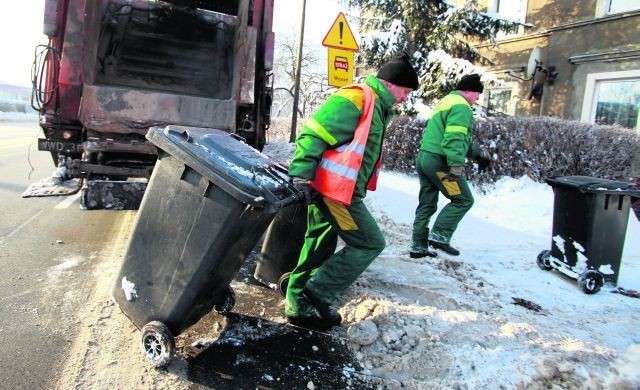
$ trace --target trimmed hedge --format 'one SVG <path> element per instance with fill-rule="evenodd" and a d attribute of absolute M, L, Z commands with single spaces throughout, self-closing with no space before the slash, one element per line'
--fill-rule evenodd
<path fill-rule="evenodd" d="M 560 175 L 580 175 L 627 181 L 638 176 L 639 172 L 632 172 L 632 165 L 640 156 L 634 156 L 640 137 L 638 131 L 610 126 L 597 126 L 586 123 L 546 117 L 506 117 L 502 118 L 477 118 L 474 124 L 474 142 L 492 154 L 493 161 L 490 169 L 484 172 L 478 172 L 476 165 L 467 164 L 467 178 L 480 188 L 495 181 L 504 176 L 519 177 L 526 175 L 539 182 L 543 182 L 545 178 Z M 387 130 L 386 142 L 383 152 L 383 165 L 387 169 L 408 173 L 415 173 L 415 160 L 425 125 L 425 120 L 406 117 L 397 117 Z"/>

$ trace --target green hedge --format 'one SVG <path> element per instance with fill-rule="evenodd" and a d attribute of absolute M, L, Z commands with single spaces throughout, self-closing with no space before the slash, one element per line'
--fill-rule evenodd
<path fill-rule="evenodd" d="M 632 172 L 634 160 L 640 158 L 636 150 L 640 140 L 640 134 L 635 130 L 606 126 L 598 126 L 586 123 L 546 117 L 506 117 L 502 118 L 477 118 L 474 125 L 474 137 L 475 143 L 490 152 L 493 157 L 492 167 L 486 172 L 478 172 L 476 165 L 467 164 L 467 176 L 471 182 L 481 187 L 486 184 L 494 182 L 503 176 L 516 177 L 526 175 L 541 183 L 547 177 L 559 175 L 581 175 L 628 181 L 638 176 L 638 172 Z M 383 152 L 383 165 L 387 169 L 408 173 L 415 173 L 415 160 L 425 124 L 424 120 L 406 117 L 397 117 L 387 130 L 386 143 Z"/>

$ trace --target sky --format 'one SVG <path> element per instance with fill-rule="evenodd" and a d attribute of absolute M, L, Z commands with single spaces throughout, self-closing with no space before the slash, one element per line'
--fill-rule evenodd
<path fill-rule="evenodd" d="M 39 44 L 46 43 L 46 36 L 42 33 L 44 10 L 44 0 L 22 0 L 13 2 L 0 13 L 0 47 L 3 54 L 0 63 L 0 83 L 5 83 L 27 87 L 31 85 L 31 68 L 34 58 L 35 47 Z"/>
<path fill-rule="evenodd" d="M 42 32 L 44 9 L 44 0 L 20 0 L 11 4 L 10 11 L 6 10 L 0 13 L 0 44 L 3 54 L 3 61 L 0 61 L 0 83 L 6 83 L 24 86 L 31 86 L 31 67 L 34 57 L 34 51 L 37 44 L 46 43 L 46 38 Z M 335 0 L 307 0 L 305 24 L 305 45 L 315 46 L 326 57 L 326 50 L 320 46 L 323 39 L 340 12 L 346 12 L 346 8 L 342 6 Z M 302 0 L 275 0 L 274 11 L 274 29 L 276 33 L 276 45 L 278 37 L 287 34 L 299 35 Z M 356 34 L 356 26 L 351 22 L 352 31 Z"/>
<path fill-rule="evenodd" d="M 346 16 L 353 33 L 357 35 L 357 27 L 350 19 L 348 9 L 336 0 L 306 0 L 305 27 L 305 44 L 312 45 L 321 45 L 322 41 L 338 16 L 340 12 L 344 12 Z M 302 0 L 275 0 L 274 9 L 274 29 L 276 33 L 276 41 L 278 33 L 286 33 L 290 31 L 298 35 L 300 27 L 302 4 Z"/>
<path fill-rule="evenodd" d="M 316 52 L 322 63 L 317 64 L 319 68 L 326 69 L 327 53 L 327 48 L 322 46 L 322 42 L 338 16 L 340 12 L 344 13 L 351 29 L 356 39 L 359 39 L 357 27 L 351 16 L 349 10 L 346 6 L 342 5 L 336 0 L 306 0 L 304 40 L 304 48 L 305 52 L 312 51 Z M 300 29 L 302 6 L 302 0 L 275 0 L 274 9 L 274 28 L 276 43 L 276 47 L 278 44 L 278 40 L 284 37 L 298 37 Z"/>

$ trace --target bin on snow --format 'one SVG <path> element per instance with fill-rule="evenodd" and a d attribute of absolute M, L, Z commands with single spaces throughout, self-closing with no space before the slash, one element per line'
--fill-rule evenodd
<path fill-rule="evenodd" d="M 169 362 L 174 345 L 173 338 L 198 321 L 213 309 L 222 313 L 230 311 L 235 303 L 235 295 L 229 284 L 280 208 L 299 199 L 284 169 L 259 152 L 225 132 L 219 130 L 176 126 L 151 128 L 145 137 L 158 147 L 158 159 L 139 210 L 138 215 L 113 292 L 113 297 L 122 311 L 141 331 L 141 348 L 150 362 L 157 367 L 165 365 Z"/>
<path fill-rule="evenodd" d="M 304 238 L 307 226 L 307 206 L 298 204 L 281 209 L 268 227 L 254 274 L 255 279 L 268 286 L 277 288 L 280 293 L 285 296 L 290 273 L 296 265 L 304 242 Z"/>
<path fill-rule="evenodd" d="M 537 264 L 543 270 L 555 269 L 576 279 L 585 293 L 590 294 L 597 293 L 604 283 L 617 284 L 630 209 L 631 199 L 640 195 L 640 191 L 628 183 L 584 176 L 563 176 L 546 179 L 547 183 L 552 186 L 554 193 L 554 207 L 551 250 L 544 250 L 538 255 Z"/>

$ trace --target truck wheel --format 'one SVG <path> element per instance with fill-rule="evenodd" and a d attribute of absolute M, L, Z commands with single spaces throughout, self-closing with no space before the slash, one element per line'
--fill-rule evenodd
<path fill-rule="evenodd" d="M 547 250 L 542 250 L 537 257 L 537 264 L 540 269 L 547 271 L 552 270 L 553 268 L 550 264 L 549 258 L 550 258 L 551 251 Z"/>
<path fill-rule="evenodd" d="M 597 271 L 593 270 L 589 270 L 579 276 L 579 283 L 584 293 L 589 294 L 594 294 L 598 292 L 604 284 L 604 280 L 602 275 Z"/>
<path fill-rule="evenodd" d="M 232 310 L 235 305 L 235 292 L 231 286 L 227 286 L 227 288 L 223 296 L 220 301 L 213 305 L 213 309 L 218 313 L 223 315 L 228 313 Z"/>
<path fill-rule="evenodd" d="M 278 290 L 282 296 L 282 297 L 286 297 L 286 293 L 288 285 L 290 278 L 290 272 L 287 272 L 280 276 L 279 280 L 278 281 Z"/>
<path fill-rule="evenodd" d="M 175 349 L 175 344 L 174 339 L 170 331 L 166 325 L 159 321 L 154 321 L 145 325 L 141 331 L 140 342 L 140 346 L 146 358 L 154 367 L 159 368 L 163 367 L 169 364 L 173 353 Z"/>

